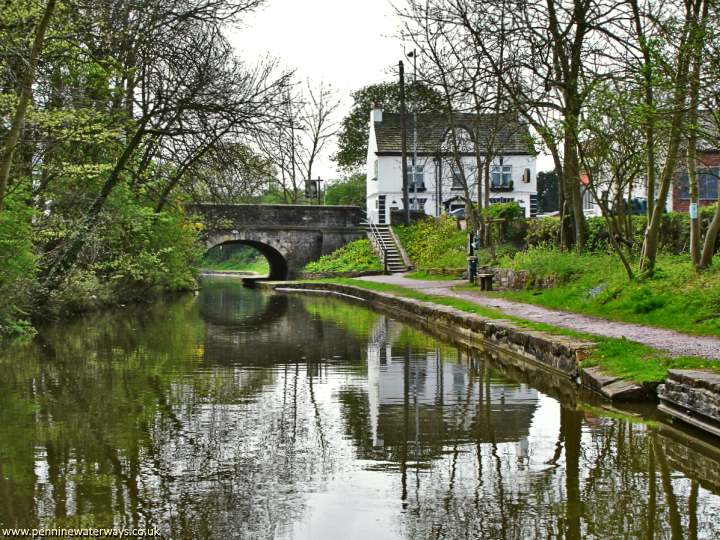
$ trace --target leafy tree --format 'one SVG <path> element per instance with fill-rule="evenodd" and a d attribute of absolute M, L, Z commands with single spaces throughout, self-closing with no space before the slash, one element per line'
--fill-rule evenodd
<path fill-rule="evenodd" d="M 365 86 L 352 94 L 353 105 L 349 114 L 343 119 L 338 139 L 338 152 L 332 157 L 341 168 L 347 171 L 355 171 L 365 164 L 367 156 L 368 130 L 369 117 L 373 103 L 381 103 L 384 111 L 394 113 L 399 111 L 400 102 L 399 83 L 395 82 L 387 82 Z M 443 97 L 433 89 L 418 81 L 416 89 L 407 88 L 408 106 L 413 107 L 411 97 L 417 94 L 417 112 L 435 111 L 441 109 L 443 104 Z"/>
<path fill-rule="evenodd" d="M 343 180 L 331 184 L 326 188 L 325 199 L 325 203 L 331 205 L 354 205 L 366 208 L 366 176 L 363 174 L 355 174 Z"/>
<path fill-rule="evenodd" d="M 193 268 L 198 265 L 197 225 L 184 215 L 181 204 L 192 197 L 230 201 L 259 195 L 272 173 L 272 164 L 259 155 L 255 143 L 260 132 L 275 129 L 291 78 L 271 60 L 252 67 L 237 58 L 224 31 L 261 4 L 261 0 L 62 0 L 12 0 L 0 6 L 0 119 L 0 187 L 0 294 L 6 302 L 0 309 L 0 334 L 15 333 L 22 318 L 62 314 L 166 290 L 179 290 L 194 286 Z"/>

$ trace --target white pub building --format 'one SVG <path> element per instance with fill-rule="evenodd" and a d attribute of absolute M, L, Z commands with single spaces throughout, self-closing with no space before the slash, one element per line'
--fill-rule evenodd
<path fill-rule="evenodd" d="M 477 170 L 475 139 L 479 140 L 480 155 L 491 157 L 489 196 L 490 204 L 516 201 L 524 209 L 526 217 L 534 216 L 537 212 L 536 155 L 527 125 L 508 115 L 497 116 L 493 115 L 457 114 L 453 116 L 460 160 L 471 199 L 475 202 L 482 194 L 478 187 L 478 180 L 482 184 L 482 171 Z M 441 113 L 417 114 L 417 127 L 413 127 L 413 114 L 406 115 L 407 165 L 410 207 L 433 217 L 465 206 L 465 188 L 452 148 L 451 130 L 447 116 Z M 391 211 L 403 209 L 400 114 L 385 113 L 377 105 L 370 113 L 367 165 L 367 199 L 368 219 L 375 224 L 390 223 Z M 415 155 L 415 168 L 411 165 Z M 488 145 L 494 150 L 488 152 Z"/>

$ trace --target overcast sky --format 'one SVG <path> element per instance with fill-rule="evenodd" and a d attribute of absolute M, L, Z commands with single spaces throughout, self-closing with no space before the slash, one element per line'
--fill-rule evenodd
<path fill-rule="evenodd" d="M 391 80 L 391 71 L 404 56 L 402 42 L 396 37 L 399 33 L 399 21 L 389 0 L 267 0 L 266 5 L 244 21 L 244 27 L 230 31 L 230 39 L 240 58 L 252 62 L 270 55 L 282 61 L 286 67 L 295 69 L 300 80 L 309 79 L 316 84 L 322 81 L 331 85 L 343 99 L 338 116 L 338 121 L 347 114 L 352 103 L 349 93 L 366 85 Z M 340 176 L 329 156 L 336 152 L 336 141 L 332 140 L 327 146 L 320 162 L 315 169 L 323 179 L 334 179 Z M 538 163 L 538 170 L 552 169 L 552 159 L 541 154 Z"/>
<path fill-rule="evenodd" d="M 403 56 L 402 44 L 393 36 L 397 35 L 398 21 L 388 0 L 267 0 L 267 4 L 245 22 L 245 27 L 231 31 L 230 38 L 240 57 L 247 61 L 253 61 L 268 55 L 278 58 L 289 68 L 296 69 L 300 80 L 308 78 L 315 83 L 323 81 L 331 85 L 343 99 L 338 120 L 345 116 L 351 105 L 350 93 L 364 86 L 391 79 L 390 70 Z M 318 170 L 323 180 L 339 176 L 329 158 L 336 150 L 335 140 L 329 144 Z"/>

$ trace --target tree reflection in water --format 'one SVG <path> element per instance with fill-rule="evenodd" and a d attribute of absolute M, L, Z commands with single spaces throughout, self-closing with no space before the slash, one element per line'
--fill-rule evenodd
<path fill-rule="evenodd" d="M 545 537 L 584 538 L 698 538 L 720 533 L 720 458 L 710 445 L 663 426 L 604 416 L 535 389 L 523 375 L 506 373 L 480 352 L 456 348 L 363 307 L 325 298 L 269 295 L 242 289 L 231 281 L 209 281 L 199 297 L 191 296 L 47 327 L 34 344 L 9 348 L 0 358 L 0 527 L 103 526 L 160 527 L 169 538 L 522 538 Z"/>

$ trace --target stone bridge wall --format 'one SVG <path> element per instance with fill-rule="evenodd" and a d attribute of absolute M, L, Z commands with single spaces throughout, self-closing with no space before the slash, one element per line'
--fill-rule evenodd
<path fill-rule="evenodd" d="M 354 206 L 326 206 L 310 205 L 260 204 L 256 205 L 248 204 L 227 205 L 211 204 L 196 204 L 187 207 L 188 211 L 202 216 L 207 228 L 226 230 L 252 228 L 281 228 L 285 229 L 298 228 L 303 229 L 307 228 L 327 230 L 334 229 L 343 230 L 362 227 L 362 222 L 364 218 L 361 208 Z"/>
<path fill-rule="evenodd" d="M 188 206 L 187 211 L 201 219 L 205 226 L 203 238 L 208 249 L 226 243 L 238 243 L 251 246 L 259 250 L 268 260 L 270 267 L 270 278 L 276 280 L 294 278 L 306 264 L 350 242 L 367 236 L 363 225 L 363 212 L 357 206 L 276 205 L 230 205 L 198 204 Z"/>

